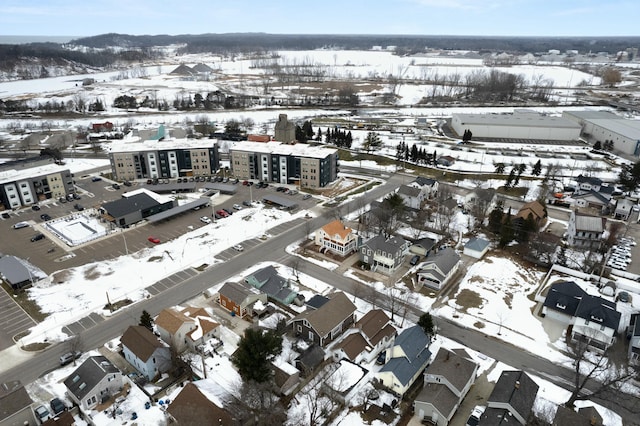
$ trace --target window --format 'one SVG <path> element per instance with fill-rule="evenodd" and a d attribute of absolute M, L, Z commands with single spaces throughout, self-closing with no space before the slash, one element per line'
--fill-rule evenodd
<path fill-rule="evenodd" d="M 309 331 L 309 337 L 308 335 L 309 340 L 313 341 L 314 339 L 314 335 L 312 331 Z"/>

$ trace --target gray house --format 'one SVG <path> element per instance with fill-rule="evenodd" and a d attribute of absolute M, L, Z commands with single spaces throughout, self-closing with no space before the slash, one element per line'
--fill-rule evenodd
<path fill-rule="evenodd" d="M 29 269 L 22 260 L 14 256 L 7 255 L 0 257 L 0 278 L 5 280 L 14 290 L 20 289 L 30 285 L 34 282 L 40 279 L 39 273 L 33 272 Z"/>
<path fill-rule="evenodd" d="M 22 425 L 26 424 L 33 425 L 37 424 L 34 412 L 31 407 L 33 401 L 20 381 L 3 382 L 0 386 L 0 426 L 7 426 Z"/>
<path fill-rule="evenodd" d="M 299 314 L 291 320 L 294 333 L 309 341 L 317 344 L 322 347 L 326 347 L 330 343 L 340 336 L 348 329 L 352 326 L 355 321 L 355 315 L 356 307 L 343 292 L 338 292 L 329 296 L 329 300 L 317 309 L 311 309 Z"/>
<path fill-rule="evenodd" d="M 276 301 L 285 305 L 290 304 L 297 296 L 297 292 L 291 289 L 289 282 L 289 280 L 279 275 L 276 269 L 271 265 L 258 270 L 244 279 L 244 282 L 258 289 L 263 293 L 267 294 L 268 298 Z"/>
<path fill-rule="evenodd" d="M 425 371 L 425 384 L 422 390 L 414 402 L 414 411 L 420 421 L 427 419 L 439 426 L 447 426 L 471 387 L 475 382 L 478 366 L 464 350 L 453 351 L 441 348 L 432 362 Z"/>
<path fill-rule="evenodd" d="M 500 424 L 509 424 L 517 422 L 522 425 L 526 425 L 531 414 L 539 386 L 525 373 L 522 371 L 507 370 L 503 371 L 487 401 L 487 406 L 479 421 L 478 426 L 492 426 Z"/>
<path fill-rule="evenodd" d="M 123 386 L 123 379 L 122 374 L 119 369 L 112 364 L 108 359 L 103 356 L 92 356 L 80 365 L 72 374 L 68 376 L 64 383 L 68 390 L 67 394 L 82 410 L 87 411 L 106 401 L 108 398 L 122 390 Z"/>
<path fill-rule="evenodd" d="M 406 207 L 416 210 L 420 209 L 423 202 L 425 198 L 424 193 L 418 188 L 413 186 L 405 185 L 401 185 L 398 189 L 397 193 L 402 199 Z"/>
<path fill-rule="evenodd" d="M 437 290 L 442 289 L 459 268 L 460 262 L 460 256 L 451 248 L 448 247 L 443 250 L 438 251 L 437 253 L 426 260 L 421 266 L 417 273 L 417 289 L 421 289 L 425 285 L 430 288 Z"/>
<path fill-rule="evenodd" d="M 390 275 L 394 273 L 403 262 L 404 258 L 408 251 L 409 243 L 401 237 L 396 236 L 386 237 L 382 235 L 378 235 L 365 242 L 359 250 L 360 261 L 370 266 L 372 271 L 381 272 Z"/>

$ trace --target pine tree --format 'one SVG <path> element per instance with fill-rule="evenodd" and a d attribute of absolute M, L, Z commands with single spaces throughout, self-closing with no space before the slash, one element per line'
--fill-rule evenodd
<path fill-rule="evenodd" d="M 505 165 L 504 163 L 496 163 L 495 166 L 495 173 L 498 174 L 503 174 L 506 166 Z"/>
<path fill-rule="evenodd" d="M 434 333 L 434 325 L 432 317 L 429 313 L 423 313 L 419 318 L 417 325 L 421 327 L 427 335 L 433 335 Z"/>
<path fill-rule="evenodd" d="M 410 157 L 412 162 L 417 162 L 418 156 L 418 149 L 416 144 L 413 144 L 411 150 L 411 155 Z"/>
<path fill-rule="evenodd" d="M 535 176 L 539 176 L 541 173 L 542 168 L 541 164 L 541 160 L 538 160 L 534 165 L 532 170 L 532 174 Z"/>
<path fill-rule="evenodd" d="M 319 142 L 322 141 L 322 133 L 321 128 L 318 128 L 318 132 L 317 133 L 316 138 L 315 140 Z"/>
<path fill-rule="evenodd" d="M 151 331 L 153 331 L 153 319 L 149 313 L 145 310 L 144 309 L 141 315 L 139 325 L 143 326 Z"/>
<path fill-rule="evenodd" d="M 515 174 L 515 169 L 512 169 L 506 180 L 505 186 L 507 189 L 511 188 L 513 180 L 514 180 L 516 173 Z"/>
<path fill-rule="evenodd" d="M 232 362 L 237 368 L 240 375 L 244 381 L 248 381 L 252 380 L 256 382 L 261 383 L 268 381 L 271 377 L 272 373 L 270 366 L 270 360 L 282 351 L 282 337 L 278 335 L 272 330 L 267 331 L 251 328 L 247 328 L 244 335 L 240 340 L 238 347 L 232 358 Z"/>

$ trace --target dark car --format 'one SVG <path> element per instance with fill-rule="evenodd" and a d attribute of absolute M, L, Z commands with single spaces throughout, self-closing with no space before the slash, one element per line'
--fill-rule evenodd
<path fill-rule="evenodd" d="M 410 265 L 414 266 L 419 262 L 420 258 L 420 256 L 418 255 L 414 255 L 410 260 Z"/>
<path fill-rule="evenodd" d="M 233 213 L 233 211 L 229 209 L 225 208 L 221 209 L 224 211 L 229 215 L 232 215 Z"/>
<path fill-rule="evenodd" d="M 102 180 L 102 178 L 100 177 L 95 176 L 91 178 L 92 182 L 97 182 Z"/>
<path fill-rule="evenodd" d="M 116 183 L 113 183 L 112 185 L 113 189 L 117 189 L 116 190 L 120 189 L 120 185 Z"/>
<path fill-rule="evenodd" d="M 73 193 L 72 196 L 74 200 L 80 200 L 81 198 L 81 196 L 79 194 L 75 193 Z"/>
<path fill-rule="evenodd" d="M 81 205 L 77 203 L 77 204 L 74 205 L 74 208 L 78 211 L 83 211 L 84 209 L 85 208 Z"/>
<path fill-rule="evenodd" d="M 31 207 L 33 211 L 39 211 L 41 209 L 40 206 L 36 205 L 32 205 L 32 207 Z"/>
<path fill-rule="evenodd" d="M 10 217 L 10 214 L 7 212 L 3 212 L 2 214 L 2 218 L 7 219 L 11 218 Z"/>
<path fill-rule="evenodd" d="M 40 217 L 43 221 L 48 221 L 52 219 L 52 217 L 48 214 L 44 213 L 46 214 L 41 214 Z"/>
<path fill-rule="evenodd" d="M 41 233 L 39 233 L 31 237 L 30 241 L 33 242 L 39 241 L 45 239 L 45 235 Z"/>
<path fill-rule="evenodd" d="M 54 415 L 58 415 L 64 411 L 66 411 L 67 407 L 58 397 L 54 398 L 50 401 L 50 406 L 52 410 Z"/>
<path fill-rule="evenodd" d="M 132 186 L 132 183 L 129 181 L 124 181 L 123 184 L 128 187 Z"/>
<path fill-rule="evenodd" d="M 243 205 L 249 207 L 253 206 L 252 205 L 252 203 L 250 201 L 246 200 L 242 202 Z"/>
<path fill-rule="evenodd" d="M 61 203 L 67 203 L 67 199 L 64 197 L 60 197 L 58 201 Z"/>

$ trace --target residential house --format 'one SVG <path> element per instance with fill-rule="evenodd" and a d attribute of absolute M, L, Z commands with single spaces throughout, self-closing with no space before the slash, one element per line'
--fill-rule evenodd
<path fill-rule="evenodd" d="M 490 426 L 501 424 L 509 424 L 512 420 L 523 425 L 529 424 L 528 421 L 531 415 L 537 392 L 539 387 L 527 374 L 522 371 L 505 370 L 501 374 L 494 388 L 487 401 L 487 407 L 481 416 L 479 421 L 478 426 Z"/>
<path fill-rule="evenodd" d="M 337 357 L 344 358 L 356 363 L 373 361 L 380 352 L 391 344 L 397 333 L 397 331 L 386 313 L 380 309 L 373 309 L 366 313 L 361 319 L 356 322 L 351 334 L 345 337 L 336 350 Z"/>
<path fill-rule="evenodd" d="M 575 426 L 602 426 L 602 419 L 599 413 L 595 409 L 587 411 L 581 409 L 577 411 L 567 408 L 562 405 L 558 405 L 557 410 L 552 423 L 551 426 L 564 426 L 568 425 Z M 596 416 L 590 416 L 595 412 Z"/>
<path fill-rule="evenodd" d="M 416 210 L 420 209 L 425 199 L 424 194 L 421 189 L 413 186 L 407 185 L 402 185 L 398 188 L 397 193 L 402 199 L 404 203 L 405 207 Z"/>
<path fill-rule="evenodd" d="M 473 212 L 477 212 L 482 217 L 487 216 L 494 207 L 496 202 L 496 190 L 492 188 L 475 188 L 465 195 L 463 203 L 466 209 Z"/>
<path fill-rule="evenodd" d="M 246 284 L 242 283 L 227 282 L 219 290 L 217 298 L 217 302 L 220 306 L 228 311 L 233 315 L 236 315 L 242 318 L 253 316 L 252 306 L 257 302 L 267 303 L 268 294 L 261 293 L 256 289 L 251 287 Z"/>
<path fill-rule="evenodd" d="M 71 374 L 63 381 L 67 389 L 67 394 L 73 402 L 86 412 L 93 409 L 99 404 L 103 403 L 111 397 L 121 391 L 124 385 L 123 376 L 120 370 L 116 367 L 104 356 L 91 356 L 86 360 Z"/>
<path fill-rule="evenodd" d="M 428 363 L 431 356 L 429 349 L 430 337 L 418 326 L 413 326 L 402 331 L 397 337 L 392 347 L 386 349 L 385 356 L 385 363 L 376 375 L 380 383 L 394 393 L 401 396 L 410 388 L 421 375 Z"/>
<path fill-rule="evenodd" d="M 486 253 L 490 247 L 490 242 L 482 238 L 471 237 L 468 242 L 464 245 L 463 254 L 477 259 L 481 259 Z"/>
<path fill-rule="evenodd" d="M 136 370 L 149 380 L 153 380 L 159 375 L 169 370 L 171 366 L 171 352 L 169 347 L 159 340 L 156 337 L 150 330 L 143 326 L 130 326 L 125 332 L 120 340 L 122 345 L 124 357 Z"/>
<path fill-rule="evenodd" d="M 628 356 L 630 361 L 636 365 L 640 363 L 640 314 L 632 314 L 631 318 L 630 327 L 628 334 L 630 338 L 629 343 Z"/>
<path fill-rule="evenodd" d="M 478 366 L 464 350 L 454 351 L 441 348 L 432 362 L 425 371 L 425 383 L 423 389 L 414 401 L 414 411 L 420 421 L 427 419 L 437 426 L 447 426 L 471 387 L 475 382 Z"/>
<path fill-rule="evenodd" d="M 309 309 L 317 309 L 321 307 L 323 305 L 330 300 L 329 298 L 318 294 L 316 294 L 309 299 L 305 301 L 305 305 Z"/>
<path fill-rule="evenodd" d="M 320 228 L 315 234 L 315 245 L 320 246 L 320 252 L 330 252 L 338 255 L 344 257 L 358 250 L 359 238 L 355 231 L 347 226 L 340 220 L 335 220 Z"/>
<path fill-rule="evenodd" d="M 363 243 L 360 249 L 360 261 L 368 265 L 372 271 L 381 272 L 388 275 L 393 274 L 404 261 L 404 257 L 408 251 L 409 243 L 401 237 L 397 236 L 386 237 L 382 235 L 378 235 Z"/>
<path fill-rule="evenodd" d="M 522 205 L 522 206 L 512 220 L 515 228 L 522 228 L 525 221 L 532 220 L 536 228 L 539 229 L 546 223 L 547 213 L 545 205 L 536 200 L 529 202 Z"/>
<path fill-rule="evenodd" d="M 162 340 L 173 347 L 179 354 L 188 348 L 193 351 L 198 346 L 217 335 L 219 324 L 212 319 L 204 308 L 189 307 L 181 310 L 170 308 L 163 309 L 155 320 L 156 329 Z"/>
<path fill-rule="evenodd" d="M 592 190 L 573 194 L 571 198 L 575 201 L 575 206 L 581 208 L 590 208 L 598 210 L 602 214 L 608 214 L 611 209 L 612 199 L 611 194 L 601 192 L 597 192 Z"/>
<path fill-rule="evenodd" d="M 274 266 L 270 265 L 258 270 L 244 279 L 245 283 L 248 284 L 257 289 L 261 292 L 267 294 L 268 298 L 284 305 L 288 305 L 292 302 L 295 301 L 298 295 L 296 291 L 292 289 L 289 281 L 290 280 L 279 275 Z"/>
<path fill-rule="evenodd" d="M 421 289 L 424 285 L 435 290 L 441 290 L 456 272 L 460 265 L 460 256 L 452 248 L 448 247 L 437 252 L 422 263 L 417 273 L 417 289 Z"/>
<path fill-rule="evenodd" d="M 226 426 L 233 426 L 242 424 L 239 420 L 234 417 L 234 413 L 225 408 L 225 402 L 221 401 L 219 396 L 211 392 L 206 392 L 204 385 L 202 388 L 191 382 L 186 384 L 168 406 L 165 413 L 170 423 L 174 423 L 181 426 L 186 426 L 206 424 Z"/>
<path fill-rule="evenodd" d="M 344 406 L 348 405 L 348 394 L 365 376 L 368 371 L 358 365 L 346 360 L 340 360 L 337 364 L 337 368 L 333 368 L 336 364 L 327 367 L 327 370 L 332 369 L 323 379 L 320 384 L 320 389 L 323 394 L 329 396 L 332 400 L 337 401 Z"/>
<path fill-rule="evenodd" d="M 273 373 L 274 382 L 278 390 L 281 395 L 290 395 L 295 388 L 300 382 L 300 371 L 294 366 L 278 357 L 272 361 L 271 366 Z"/>
<path fill-rule="evenodd" d="M 599 192 L 602 185 L 603 187 L 603 182 L 600 178 L 580 175 L 575 179 L 578 184 L 578 191 L 582 191 L 587 192 L 592 191 Z"/>
<path fill-rule="evenodd" d="M 614 217 L 617 219 L 624 220 L 624 221 L 628 220 L 633 210 L 632 210 L 636 203 L 628 198 L 623 198 L 625 199 L 620 199 L 616 201 L 616 205 L 614 213 Z"/>
<path fill-rule="evenodd" d="M 326 347 L 330 343 L 340 336 L 354 324 L 355 320 L 355 315 L 356 307 L 343 292 L 338 292 L 329 296 L 329 300 L 317 309 L 308 310 L 294 317 L 291 321 L 294 333 L 311 342 L 317 344 L 322 347 Z"/>
<path fill-rule="evenodd" d="M 306 349 L 294 360 L 296 368 L 299 370 L 302 377 L 310 377 L 314 375 L 318 368 L 324 362 L 325 353 L 322 347 L 313 344 Z"/>
<path fill-rule="evenodd" d="M 20 381 L 11 381 L 0 384 L 0 426 L 4 426 L 25 425 L 23 424 L 33 425 L 37 424 L 35 415 L 31 407 L 33 401 Z"/>
<path fill-rule="evenodd" d="M 447 155 L 442 155 L 444 156 L 440 156 L 437 160 L 437 164 L 443 166 L 450 166 L 454 164 L 456 160 L 454 157 Z"/>
<path fill-rule="evenodd" d="M 409 248 L 409 252 L 420 256 L 427 257 L 435 246 L 436 240 L 426 237 L 414 241 Z"/>
<path fill-rule="evenodd" d="M 567 228 L 567 243 L 571 246 L 583 249 L 596 250 L 601 246 L 605 234 L 606 226 L 606 218 L 578 213 L 576 210 L 572 210 Z"/>
<path fill-rule="evenodd" d="M 606 299 L 589 294 L 571 280 L 552 284 L 543 303 L 542 315 L 572 326 L 571 340 L 586 340 L 592 349 L 601 353 L 614 343 L 616 334 L 620 323 L 621 313 L 616 310 L 616 304 Z"/>
<path fill-rule="evenodd" d="M 426 199 L 431 199 L 437 196 L 438 191 L 439 187 L 439 183 L 434 179 L 418 176 L 411 185 L 418 186 L 422 191 Z"/>

